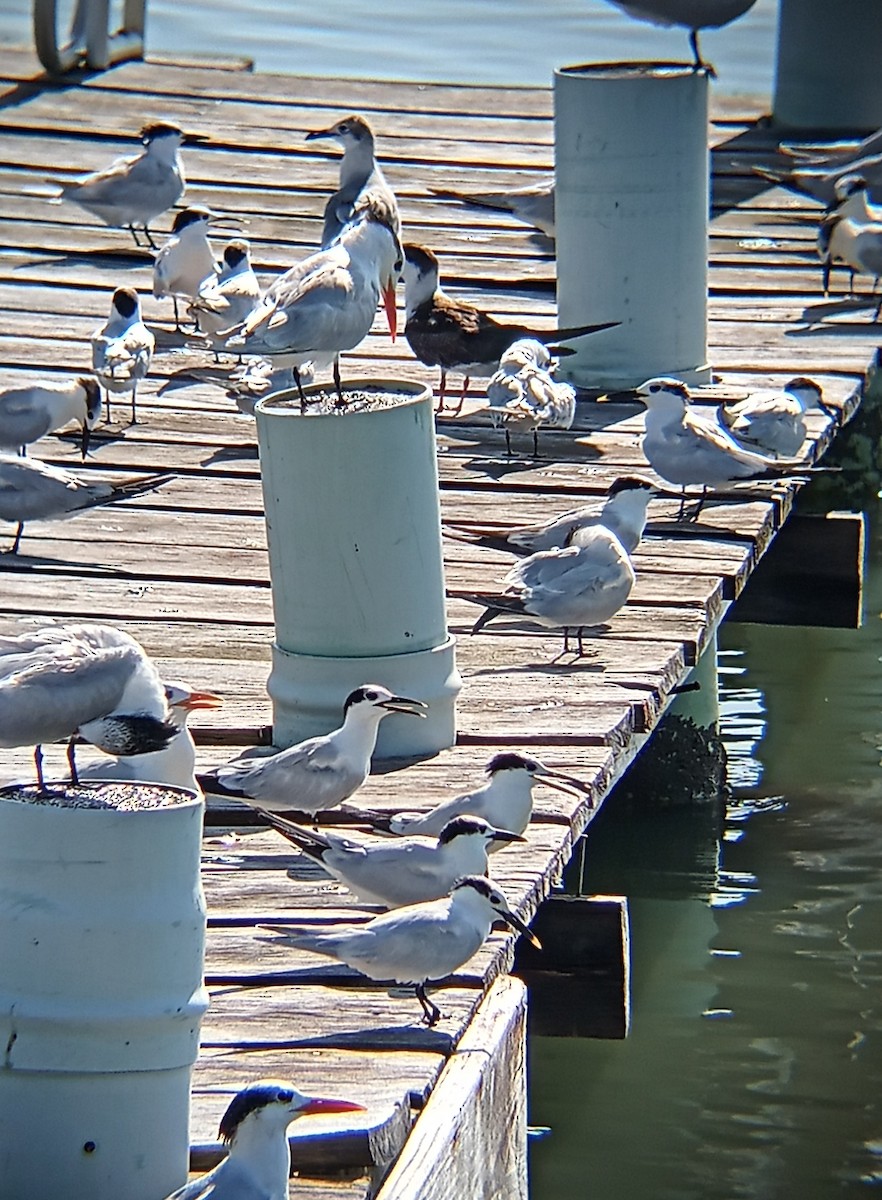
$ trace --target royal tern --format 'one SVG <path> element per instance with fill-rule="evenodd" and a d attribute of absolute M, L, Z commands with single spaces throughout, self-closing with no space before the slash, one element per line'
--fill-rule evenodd
<path fill-rule="evenodd" d="M 344 152 L 340 164 L 340 187 L 328 201 L 325 209 L 321 247 L 327 248 L 353 218 L 364 198 L 369 197 L 386 210 L 386 219 L 399 238 L 401 230 L 400 216 L 396 198 L 376 161 L 374 135 L 368 123 L 363 117 L 354 114 L 338 121 L 329 128 L 308 133 L 305 140 L 333 139 L 342 146 Z"/>
<path fill-rule="evenodd" d="M 467 815 L 482 818 L 492 827 L 522 835 L 529 823 L 533 807 L 533 787 L 535 783 L 543 783 L 557 790 L 574 795 L 592 795 L 591 786 L 564 772 L 550 768 L 534 757 L 517 752 L 505 751 L 494 755 L 486 765 L 487 782 L 475 790 L 443 801 L 427 813 L 406 812 L 390 815 L 371 813 L 372 828 L 399 835 L 437 836 L 454 819 Z M 497 847 L 490 845 L 490 853 Z"/>
<path fill-rule="evenodd" d="M 110 420 L 110 394 L 131 392 L 131 422 L 136 423 L 136 401 L 137 385 L 148 373 L 155 346 L 155 337 L 142 320 L 139 295 L 132 288 L 122 287 L 113 292 L 110 316 L 106 324 L 93 332 L 91 339 L 93 369 L 99 381 L 106 388 L 107 419 Z"/>
<path fill-rule="evenodd" d="M 530 338 L 547 345 L 569 340 L 615 326 L 619 322 L 607 322 L 564 329 L 540 330 L 521 325 L 502 323 L 468 302 L 455 300 L 443 291 L 439 282 L 439 262 L 433 251 L 409 242 L 404 247 L 404 268 L 406 323 L 405 336 L 416 358 L 425 365 L 440 367 L 439 411 L 443 408 L 447 373 L 454 370 L 465 376 L 460 402 L 455 412 L 459 413 L 472 376 L 486 377 L 493 375 L 504 352 L 518 339 Z"/>
<path fill-rule="evenodd" d="M 521 187 L 502 191 L 491 191 L 468 193 L 447 189 L 429 188 L 432 193 L 444 198 L 451 198 L 471 205 L 509 212 L 519 220 L 532 225 L 549 238 L 555 238 L 555 185 L 553 178 Z"/>
<path fill-rule="evenodd" d="M 158 487 L 174 478 L 169 473 L 134 478 L 118 484 L 96 481 L 30 458 L 0 454 L 0 519 L 16 523 L 18 527 L 9 553 L 15 554 L 18 550 L 25 523 L 37 520 L 66 519 L 84 509 L 128 499 Z"/>
<path fill-rule="evenodd" d="M 281 835 L 322 866 L 327 873 L 344 885 L 363 903 L 380 905 L 389 908 L 438 899 L 448 895 L 455 882 L 464 875 L 486 875 L 488 868 L 488 851 L 524 839 L 519 834 L 494 827 L 479 816 L 459 816 L 448 821 L 433 842 L 418 836 L 398 839 L 379 838 L 356 840 L 331 832 L 312 832 L 270 812 L 263 812 L 264 817 Z"/>
<path fill-rule="evenodd" d="M 176 328 L 180 329 L 178 298 L 195 301 L 202 288 L 215 284 L 219 270 L 208 236 L 208 230 L 212 215 L 206 208 L 192 206 L 176 214 L 171 233 L 155 255 L 153 271 L 153 294 L 155 298 L 172 297 Z"/>
<path fill-rule="evenodd" d="M 578 655 L 584 654 L 583 637 L 585 629 L 603 627 L 626 602 L 635 582 L 635 573 L 628 554 L 617 537 L 602 525 L 577 529 L 566 548 L 539 552 L 518 561 L 505 577 L 503 592 L 490 595 L 469 595 L 462 598 L 487 606 L 471 630 L 474 635 L 502 614 L 523 616 L 545 627 L 564 629 L 564 653 L 569 650 L 570 630 L 576 630 Z"/>
<path fill-rule="evenodd" d="M 365 1111 L 363 1105 L 336 1099 L 306 1096 L 285 1081 L 265 1079 L 257 1081 L 238 1092 L 228 1107 L 220 1123 L 219 1135 L 228 1149 L 227 1155 L 215 1168 L 171 1193 L 165 1200 L 288 1200 L 291 1169 L 291 1152 L 286 1129 L 297 1118 L 310 1114 L 326 1114 Z"/>
<path fill-rule="evenodd" d="M 341 351 L 354 349 L 368 334 L 382 296 L 393 341 L 396 333 L 395 287 L 401 267 L 402 250 L 397 235 L 380 209 L 367 198 L 333 244 L 303 260 L 271 285 L 263 299 L 246 320 L 240 333 L 228 340 L 226 347 L 239 353 L 255 353 L 294 367 L 302 404 L 306 405 L 297 368 L 309 360 L 317 370 L 332 364 L 338 407 L 345 405 L 340 379 L 339 358 Z"/>
<path fill-rule="evenodd" d="M 575 418 L 576 406 L 576 391 L 570 384 L 553 378 L 557 363 L 546 345 L 532 338 L 517 340 L 502 354 L 498 369 L 491 377 L 487 386 L 489 413 L 493 426 L 504 425 L 507 455 L 511 456 L 510 427 L 523 428 L 532 432 L 534 457 L 538 456 L 538 429 L 542 427 L 570 429 Z"/>
<path fill-rule="evenodd" d="M 796 377 L 787 382 L 782 389 L 764 389 L 751 394 L 741 401 L 720 406 L 718 413 L 719 421 L 739 443 L 767 455 L 790 457 L 796 456 L 803 445 L 807 431 L 805 413 L 816 408 L 833 420 L 835 415 L 823 404 L 821 387 L 813 380 L 805 377 Z"/>
<path fill-rule="evenodd" d="M 205 791 L 237 798 L 255 807 L 275 812 L 293 811 L 314 814 L 337 805 L 351 796 L 367 779 L 380 721 L 393 712 L 422 717 L 426 705 L 419 701 L 395 695 L 380 685 L 367 683 L 351 692 L 345 702 L 343 724 L 328 734 L 310 738 L 271 756 L 236 759 L 200 777 L 199 781 Z"/>
<path fill-rule="evenodd" d="M 44 791 L 41 744 L 61 739 L 71 739 L 68 753 L 73 781 L 78 780 L 72 740 L 76 734 L 110 755 L 131 755 L 162 750 L 178 731 L 169 720 L 165 688 L 151 659 L 135 639 L 115 627 L 99 624 L 61 624 L 18 635 L 0 637 L 0 748 L 34 746 L 38 786 Z"/>
<path fill-rule="evenodd" d="M 746 13 L 754 4 L 756 0 L 609 0 L 616 6 L 632 17 L 662 26 L 679 26 L 688 29 L 690 47 L 692 51 L 695 69 L 702 69 L 713 75 L 713 68 L 702 59 L 698 43 L 698 31 L 707 28 L 717 28 L 727 24 Z"/>
<path fill-rule="evenodd" d="M 168 710 L 168 722 L 175 726 L 176 733 L 163 749 L 131 756 L 119 756 L 106 760 L 98 760 L 80 768 L 78 772 L 80 781 L 102 779 L 125 780 L 157 783 L 184 788 L 200 794 L 200 789 L 195 777 L 196 746 L 187 723 L 190 713 L 197 710 L 218 708 L 223 702 L 221 698 L 210 692 L 193 690 L 187 684 L 177 681 L 164 681 L 164 687 Z"/>
<path fill-rule="evenodd" d="M 443 1015 L 424 991 L 429 982 L 442 980 L 467 962 L 486 940 L 494 921 L 502 921 L 526 936 L 539 949 L 541 945 L 524 922 L 510 909 L 502 892 L 485 876 L 466 876 L 456 882 L 449 895 L 441 899 L 405 906 L 380 915 L 361 925 L 344 925 L 327 932 L 271 927 L 276 931 L 285 933 L 285 942 L 295 947 L 337 959 L 375 981 L 390 981 L 413 986 L 423 1012 L 423 1023 L 432 1028 Z"/>
<path fill-rule="evenodd" d="M 834 265 L 843 263 L 841 245 L 847 241 L 850 231 L 840 228 L 844 220 L 852 220 L 861 225 L 882 223 L 882 207 L 870 202 L 866 180 L 861 175 L 849 174 L 837 180 L 834 189 L 834 202 L 822 217 L 819 225 L 817 239 L 818 253 L 822 263 L 823 284 L 825 295 L 829 293 L 830 274 Z M 853 290 L 855 270 L 850 264 L 844 263 L 850 273 L 850 290 Z"/>
<path fill-rule="evenodd" d="M 231 239 L 224 248 L 220 273 L 216 276 L 209 274 L 199 286 L 198 294 L 189 307 L 189 313 L 197 323 L 202 334 L 215 349 L 225 343 L 226 339 L 252 312 L 261 299 L 261 288 L 250 261 L 249 243 L 242 239 Z"/>
<path fill-rule="evenodd" d="M 27 445 L 75 421 L 81 429 L 81 457 L 86 458 L 91 432 L 101 413 L 101 395 L 98 381 L 89 377 L 82 376 L 65 382 L 43 382 L 11 387 L 0 392 L 0 450 L 19 449 L 24 455 Z"/>

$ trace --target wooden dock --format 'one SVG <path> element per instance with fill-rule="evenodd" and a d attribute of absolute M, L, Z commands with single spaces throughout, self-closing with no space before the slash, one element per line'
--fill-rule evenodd
<path fill-rule="evenodd" d="M 272 77 L 190 64 L 131 63 L 88 78 L 50 84 L 29 52 L 0 49 L 3 251 L 0 267 L 0 355 L 3 387 L 37 374 L 90 370 L 89 333 L 107 317 L 112 288 L 126 283 L 143 293 L 145 318 L 157 332 L 157 355 L 139 399 L 140 424 L 127 428 L 125 402 L 115 405 L 114 437 L 100 440 L 82 468 L 72 439 L 53 436 L 34 450 L 44 459 L 108 478 L 172 470 L 175 481 L 138 501 L 26 528 L 19 556 L 1 559 L 0 631 L 45 618 L 109 620 L 137 636 L 167 674 L 226 697 L 216 726 L 197 728 L 205 767 L 270 736 L 271 708 L 265 691 L 273 628 L 254 422 L 238 412 L 223 388 L 225 370 L 174 333 L 168 304 L 151 299 L 150 259 L 123 232 L 106 229 L 71 205 L 50 206 L 43 178 L 93 170 L 126 151 L 143 122 L 165 118 L 209 139 L 184 153 L 191 201 L 247 219 L 255 269 L 268 278 L 318 246 L 324 202 L 337 183 L 337 159 L 303 137 L 350 111 L 364 112 L 374 127 L 384 171 L 399 197 L 408 237 L 438 251 L 446 287 L 500 316 L 554 320 L 554 246 L 511 218 L 438 198 L 430 189 L 516 186 L 552 169 L 551 91 Z M 436 996 L 446 1018 L 431 1032 L 416 1024 L 417 1004 L 286 946 L 259 927 L 275 920 L 329 921 L 365 912 L 272 832 L 252 826 L 235 829 L 231 806 L 208 811 L 203 876 L 210 915 L 206 972 L 212 996 L 194 1079 L 194 1166 L 217 1156 L 216 1125 L 231 1092 L 260 1075 L 288 1077 L 303 1089 L 350 1097 L 368 1106 L 363 1120 L 316 1119 L 292 1130 L 300 1172 L 296 1196 L 367 1197 L 398 1158 L 380 1193 L 384 1200 L 457 1194 L 457 1172 L 472 1170 L 455 1135 L 483 1086 L 509 1106 L 481 1136 L 510 1143 L 494 1160 L 515 1196 L 524 1183 L 522 1085 L 523 990 L 508 977 L 513 941 L 500 933 Z M 374 807 L 420 809 L 476 784 L 488 759 L 499 747 L 524 748 L 593 784 L 592 802 L 578 803 L 540 789 L 528 846 L 494 856 L 493 873 L 522 917 L 535 913 L 600 802 L 646 740 L 792 508 L 794 485 L 741 485 L 709 506 L 696 527 L 676 527 L 673 501 L 652 504 L 650 535 L 636 552 L 637 586 L 592 658 L 561 659 L 558 636 L 509 621 L 469 638 L 476 611 L 459 596 L 493 586 L 510 564 L 506 555 L 452 541 L 444 543 L 450 619 L 463 680 L 457 747 L 421 764 L 372 777 L 358 799 Z M 769 188 L 749 167 L 775 160 L 775 138 L 759 121 L 764 105 L 714 101 L 709 354 L 717 379 L 703 394 L 709 403 L 800 374 L 815 375 L 845 420 L 853 413 L 876 342 L 868 314 L 821 324 L 803 315 L 823 298 L 814 244 L 818 206 Z M 503 436 L 478 416 L 438 423 L 442 516 L 459 522 L 528 521 L 595 498 L 621 473 L 642 469 L 639 407 L 585 404 L 573 432 L 541 433 L 541 459 L 505 457 Z M 359 352 L 344 357 L 344 377 L 371 374 L 437 382 L 400 341 L 392 346 L 378 324 Z M 9 752 L 1 764 L 4 779 L 28 767 L 28 752 Z"/>

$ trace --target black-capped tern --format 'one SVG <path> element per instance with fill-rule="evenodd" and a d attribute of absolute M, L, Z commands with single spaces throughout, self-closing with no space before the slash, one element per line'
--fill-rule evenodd
<path fill-rule="evenodd" d="M 819 410 L 831 420 L 836 416 L 823 404 L 821 387 L 814 380 L 804 377 L 795 377 L 786 383 L 782 389 L 762 389 L 737 402 L 721 405 L 717 411 L 720 422 L 738 442 L 762 453 L 774 456 L 795 457 L 803 446 L 807 432 L 805 414 L 811 410 Z"/>
<path fill-rule="evenodd" d="M 698 42 L 699 31 L 706 28 L 717 28 L 727 24 L 746 13 L 754 4 L 756 0 L 609 0 L 632 17 L 662 26 L 679 26 L 689 30 L 689 41 L 695 68 L 705 70 L 713 76 L 714 69 L 702 59 Z"/>
<path fill-rule="evenodd" d="M 335 240 L 357 212 L 360 203 L 366 196 L 385 210 L 385 218 L 399 238 L 401 230 L 400 216 L 396 198 L 375 159 L 375 141 L 373 131 L 365 118 L 353 113 L 326 129 L 311 132 L 306 135 L 306 140 L 332 139 L 342 146 L 344 152 L 340 164 L 340 187 L 328 201 L 325 209 L 321 247 L 326 248 Z"/>
<path fill-rule="evenodd" d="M 285 935 L 285 942 L 295 947 L 339 960 L 375 981 L 390 981 L 413 986 L 423 1012 L 422 1022 L 431 1028 L 442 1018 L 441 1010 L 427 997 L 425 989 L 430 982 L 442 980 L 467 962 L 486 940 L 494 921 L 502 921 L 524 935 L 539 949 L 541 945 L 524 922 L 511 910 L 501 890 L 484 876 L 466 876 L 456 882 L 450 894 L 442 899 L 405 906 L 380 915 L 362 925 L 343 925 L 334 930 L 319 933 L 285 927 L 269 927 Z"/>
<path fill-rule="evenodd" d="M 208 236 L 209 224 L 213 217 L 208 209 L 192 206 L 176 214 L 171 233 L 155 255 L 153 273 L 153 294 L 155 298 L 171 297 L 173 303 L 176 329 L 181 330 L 177 299 L 196 300 L 202 287 L 207 287 L 216 282 L 219 270 Z"/>
<path fill-rule="evenodd" d="M 576 390 L 568 383 L 553 378 L 557 363 L 546 344 L 533 338 L 517 339 L 501 356 L 498 369 L 490 378 L 486 389 L 490 418 L 495 427 L 502 423 L 505 434 L 507 455 L 511 455 L 510 431 L 512 427 L 531 431 L 533 436 L 533 455 L 538 457 L 538 429 L 542 427 L 568 429 L 573 425 L 576 409 Z"/>
<path fill-rule="evenodd" d="M 220 1122 L 219 1136 L 227 1147 L 227 1156 L 209 1172 L 186 1184 L 167 1196 L 165 1200 L 288 1200 L 292 1161 L 287 1129 L 294 1120 L 309 1114 L 329 1114 L 365 1111 L 362 1105 L 344 1100 L 307 1096 L 285 1081 L 263 1078 L 238 1092 L 227 1108 Z"/>
<path fill-rule="evenodd" d="M 43 382 L 11 387 L 0 392 L 0 450 L 20 450 L 24 455 L 27 446 L 45 436 L 74 422 L 81 428 L 81 457 L 86 458 L 91 432 L 101 413 L 101 392 L 97 380 L 84 376 L 61 382 Z"/>
<path fill-rule="evenodd" d="M 154 334 L 144 323 L 141 316 L 140 298 L 133 288 L 123 287 L 116 289 L 112 297 L 110 317 L 104 325 L 93 332 L 91 339 L 93 370 L 106 391 L 107 419 L 110 420 L 110 394 L 131 393 L 131 422 L 136 424 L 136 397 L 138 383 L 145 378 L 151 365 L 155 344 Z"/>
<path fill-rule="evenodd" d="M 231 239 L 224 248 L 219 276 L 208 275 L 199 286 L 198 294 L 189 307 L 189 313 L 196 322 L 201 333 L 213 348 L 223 345 L 228 337 L 245 321 L 261 299 L 261 287 L 251 265 L 249 243 L 243 239 Z"/>
<path fill-rule="evenodd" d="M 392 712 L 421 717 L 426 705 L 420 701 L 395 695 L 380 685 L 367 683 L 351 692 L 344 702 L 343 725 L 327 734 L 310 738 L 270 756 L 236 759 L 198 778 L 205 791 L 237 798 L 252 806 L 274 812 L 296 812 L 314 814 L 337 805 L 349 798 L 367 780 L 380 722 Z"/>
<path fill-rule="evenodd" d="M 850 290 L 853 291 L 856 269 L 843 258 L 843 251 L 847 254 L 847 243 L 853 235 L 854 226 L 843 226 L 844 221 L 854 221 L 859 226 L 882 223 L 882 206 L 874 204 L 870 201 L 867 182 L 864 177 L 856 174 L 848 174 L 837 180 L 834 189 L 834 201 L 822 217 L 819 225 L 817 239 L 818 254 L 822 262 L 822 276 L 825 295 L 829 293 L 830 275 L 834 265 L 843 264 L 850 273 Z"/>

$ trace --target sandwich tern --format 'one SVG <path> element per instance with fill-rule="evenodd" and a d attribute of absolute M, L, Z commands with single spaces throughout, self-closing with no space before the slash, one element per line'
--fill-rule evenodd
<path fill-rule="evenodd" d="M 394 695 L 381 685 L 367 683 L 350 693 L 344 704 L 342 725 L 328 734 L 312 737 L 270 756 L 236 759 L 200 777 L 199 781 L 205 791 L 237 798 L 254 807 L 274 812 L 294 811 L 313 815 L 343 802 L 362 786 L 370 772 L 370 760 L 374 750 L 380 721 L 393 712 L 422 717 L 426 705 L 420 701 Z"/>
<path fill-rule="evenodd" d="M 819 410 L 832 420 L 836 417 L 822 402 L 822 389 L 814 380 L 804 377 L 795 377 L 786 383 L 782 389 L 762 389 L 737 402 L 721 405 L 717 412 L 720 422 L 739 443 L 768 455 L 790 457 L 796 456 L 803 445 L 807 432 L 805 413 L 813 409 Z"/>
<path fill-rule="evenodd" d="M 870 202 L 866 180 L 858 174 L 849 174 L 838 179 L 834 186 L 834 201 L 824 214 L 819 224 L 817 239 L 818 253 L 822 263 L 824 294 L 829 294 L 830 273 L 835 264 L 844 264 L 850 273 L 850 291 L 853 291 L 855 268 L 843 260 L 840 245 L 848 240 L 849 229 L 842 228 L 842 221 L 856 221 L 860 225 L 882 223 L 882 207 Z"/>
<path fill-rule="evenodd" d="M 442 980 L 467 962 L 487 939 L 494 921 L 502 921 L 521 933 L 541 950 L 541 945 L 526 925 L 510 908 L 502 892 L 485 876 L 465 876 L 456 882 L 449 895 L 441 899 L 404 906 L 380 915 L 362 925 L 341 925 L 337 929 L 318 933 L 295 928 L 271 926 L 276 932 L 285 933 L 285 942 L 297 948 L 337 959 L 373 980 L 413 986 L 423 1012 L 422 1022 L 431 1028 L 442 1018 L 441 1010 L 427 997 L 425 989 L 430 982 Z"/>
<path fill-rule="evenodd" d="M 397 201 L 375 158 L 375 141 L 372 129 L 363 117 L 353 114 L 338 121 L 329 128 L 308 133 L 305 140 L 333 139 L 342 146 L 344 152 L 340 164 L 340 187 L 328 201 L 325 209 L 321 247 L 326 248 L 335 240 L 357 212 L 360 204 L 367 197 L 386 210 L 386 220 L 400 239 L 401 225 Z"/>
<path fill-rule="evenodd" d="M 699 31 L 706 28 L 717 28 L 727 24 L 746 13 L 754 4 L 756 0 L 609 0 L 616 6 L 632 17 L 662 26 L 679 26 L 688 29 L 694 68 L 707 71 L 712 77 L 715 73 L 712 67 L 702 59 L 698 43 Z"/>
<path fill-rule="evenodd" d="M 192 206 L 176 214 L 171 233 L 155 255 L 153 271 L 153 294 L 155 298 L 172 297 L 176 329 L 181 330 L 177 300 L 180 298 L 195 302 L 203 286 L 207 287 L 217 282 L 219 270 L 208 236 L 208 230 L 212 215 L 206 208 Z"/>
<path fill-rule="evenodd" d="M 145 378 L 149 370 L 155 346 L 155 336 L 142 320 L 140 298 L 133 288 L 121 287 L 113 292 L 110 316 L 107 322 L 91 334 L 91 342 L 93 370 L 106 391 L 107 419 L 110 420 L 110 394 L 131 392 L 131 423 L 136 423 L 136 396 L 138 383 Z"/>
<path fill-rule="evenodd" d="M 189 306 L 189 314 L 197 323 L 201 333 L 215 350 L 245 321 L 261 299 L 261 287 L 251 265 L 249 243 L 242 239 L 231 239 L 224 248 L 220 273 L 216 276 L 209 274 L 201 283 L 196 297 Z"/>
<path fill-rule="evenodd" d="M 517 340 L 502 354 L 498 369 L 489 380 L 487 390 L 490 417 L 494 426 L 504 425 L 507 455 L 511 455 L 510 426 L 533 431 L 533 456 L 538 457 L 538 427 L 571 429 L 576 413 L 576 390 L 570 384 L 553 378 L 557 363 L 544 343 L 531 338 Z"/>
<path fill-rule="evenodd" d="M 64 382 L 43 382 L 10 387 L 0 392 L 0 450 L 19 450 L 24 455 L 27 445 L 75 421 L 81 429 L 81 452 L 84 460 L 88 450 L 91 432 L 101 413 L 101 395 L 99 383 L 93 378 L 81 376 Z"/>
<path fill-rule="evenodd" d="M 167 1196 L 165 1200 L 288 1200 L 292 1161 L 287 1129 L 294 1120 L 309 1114 L 326 1114 L 365 1111 L 362 1105 L 344 1100 L 306 1096 L 287 1082 L 262 1078 L 238 1092 L 227 1108 L 220 1123 L 219 1135 L 228 1149 L 227 1156 L 209 1172 L 186 1184 Z"/>

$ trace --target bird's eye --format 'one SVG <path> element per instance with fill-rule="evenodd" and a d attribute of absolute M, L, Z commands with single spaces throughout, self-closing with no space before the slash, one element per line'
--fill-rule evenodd
<path fill-rule="evenodd" d="M 365 695 L 367 700 L 371 701 L 375 701 L 379 699 L 379 694 L 375 691 L 369 691 L 365 693 Z"/>
<path fill-rule="evenodd" d="M 650 393 L 656 393 L 660 391 L 661 390 L 659 385 L 651 385 L 650 389 Z"/>
<path fill-rule="evenodd" d="M 278 1101 L 282 1103 L 290 1103 L 293 1099 L 293 1091 L 289 1090 L 279 1090 L 277 1097 Z"/>

